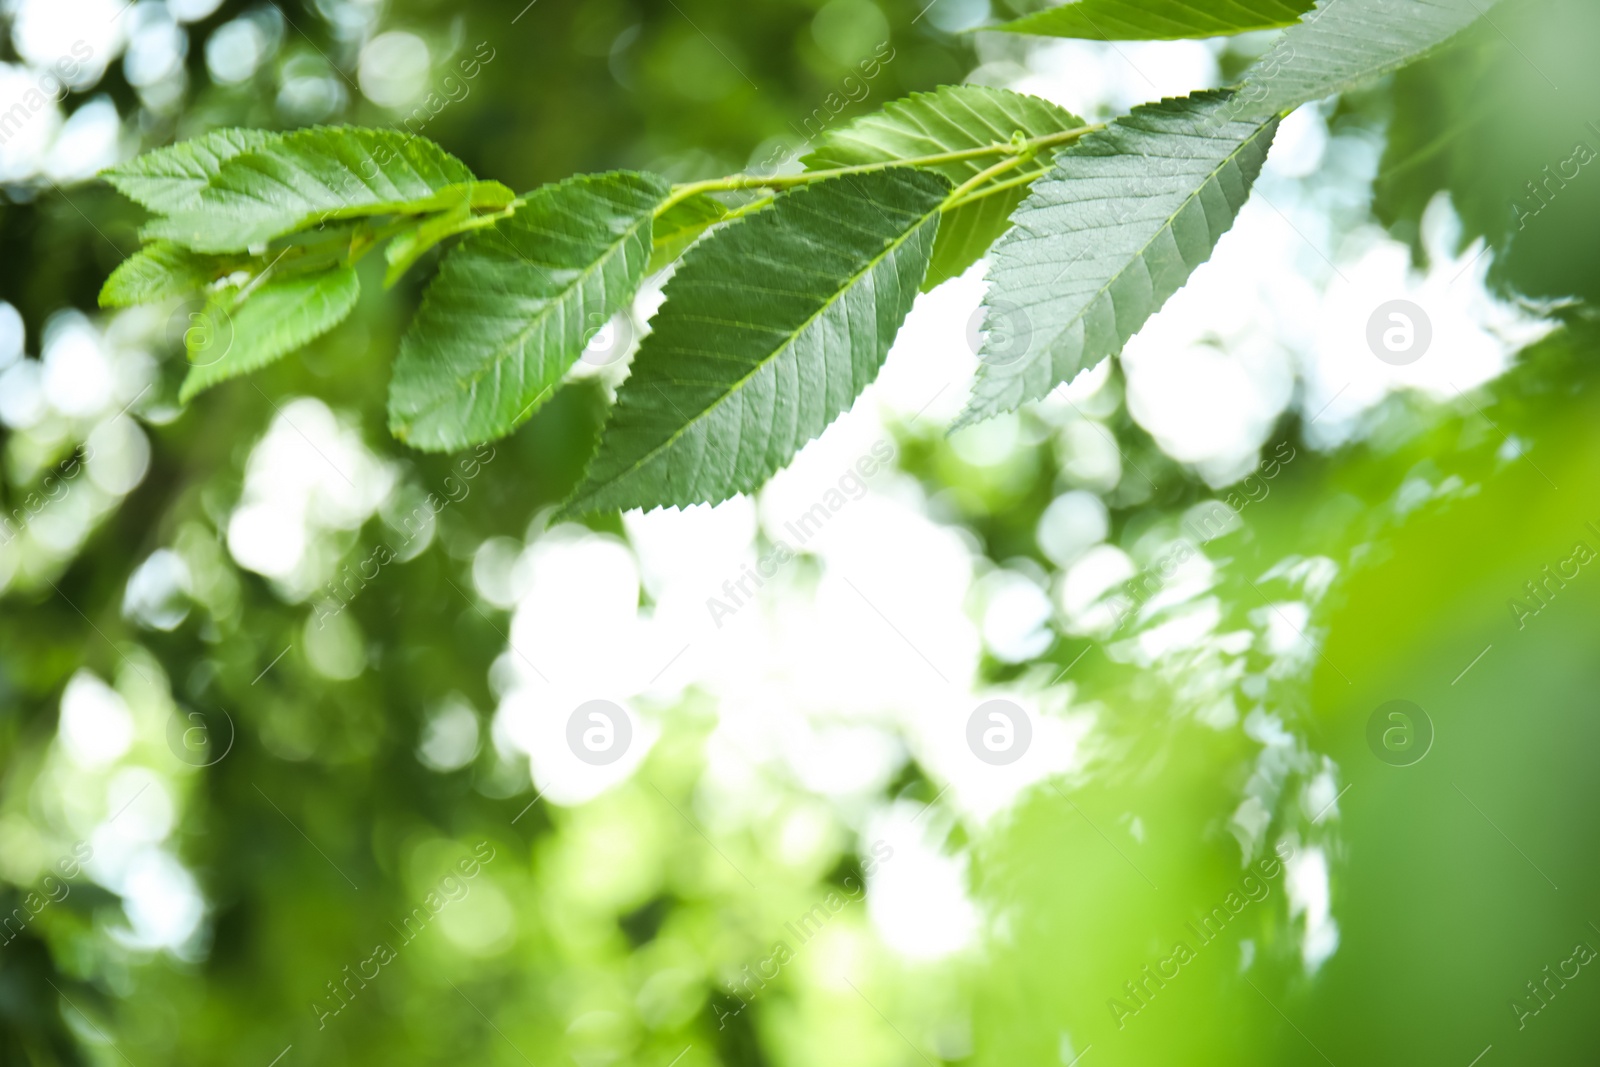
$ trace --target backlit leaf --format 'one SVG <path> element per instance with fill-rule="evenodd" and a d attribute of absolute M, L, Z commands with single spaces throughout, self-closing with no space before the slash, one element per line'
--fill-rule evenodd
<path fill-rule="evenodd" d="M 1229 101 L 1227 93 L 1208 93 L 1144 106 L 1059 154 L 1054 171 L 1034 183 L 1032 192 L 1013 218 L 1016 227 L 997 244 L 989 274 L 985 341 L 973 396 L 958 426 L 1016 408 L 1117 352 L 1207 258 L 1246 200 L 1271 143 L 1277 121 L 1241 123 L 1216 120 Z"/>
<path fill-rule="evenodd" d="M 1402 67 L 1464 29 L 1493 6 L 1496 0 L 1322 0 L 1299 23 L 1288 29 L 1276 46 L 1246 72 L 1229 117 L 1245 120 L 1266 118 L 1350 89 Z"/>
<path fill-rule="evenodd" d="M 1278 28 L 1293 24 L 1311 4 L 1311 0 L 1076 0 L 985 29 L 1025 34 L 1098 40 L 1166 40 L 1231 35 L 1252 31 Z"/>

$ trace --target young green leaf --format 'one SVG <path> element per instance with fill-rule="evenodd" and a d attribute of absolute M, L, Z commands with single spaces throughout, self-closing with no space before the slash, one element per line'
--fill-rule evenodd
<path fill-rule="evenodd" d="M 385 288 L 392 287 L 406 271 L 426 252 L 445 239 L 471 230 L 493 225 L 506 215 L 502 214 L 479 214 L 474 212 L 470 186 L 459 186 L 455 202 L 444 211 L 424 218 L 395 236 L 385 248 L 385 258 L 388 265 L 385 276 Z"/>
<path fill-rule="evenodd" d="M 1461 31 L 1492 7 L 1497 0 L 1319 0 L 1318 6 L 1285 33 L 1279 44 L 1246 72 L 1230 116 L 1244 121 L 1266 118 L 1355 87 L 1404 66 Z"/>
<path fill-rule="evenodd" d="M 194 139 L 151 151 L 104 171 L 102 176 L 124 195 L 159 214 L 169 214 L 199 207 L 199 195 L 229 159 L 263 147 L 281 138 L 280 134 L 255 129 L 231 128 L 216 130 Z"/>
<path fill-rule="evenodd" d="M 235 252 L 326 221 L 390 213 L 420 214 L 448 209 L 467 187 L 475 207 L 504 208 L 514 199 L 510 190 L 496 182 L 476 182 L 466 166 L 432 143 L 394 130 L 316 127 L 295 132 L 224 161 L 208 185 L 198 192 L 198 203 L 145 226 L 145 238 L 168 239 L 200 252 Z"/>
<path fill-rule="evenodd" d="M 925 275 L 949 184 L 941 176 L 905 167 L 827 180 L 783 194 L 768 208 L 718 231 L 690 250 L 665 290 L 666 299 L 632 365 L 586 477 L 564 508 L 567 513 L 719 502 L 763 483 L 834 420 L 875 377 Z"/>
<path fill-rule="evenodd" d="M 355 267 L 344 266 L 323 273 L 266 279 L 235 308 L 229 305 L 238 299 L 237 292 L 220 296 L 198 314 L 185 336 L 191 367 L 180 390 L 180 402 L 185 402 L 211 385 L 255 370 L 280 358 L 332 329 L 352 311 L 360 292 Z"/>
<path fill-rule="evenodd" d="M 468 197 L 463 195 L 456 204 L 441 212 L 418 220 L 407 229 L 394 236 L 385 248 L 386 271 L 384 283 L 385 288 L 392 287 L 419 258 L 441 241 L 472 226 L 474 219 Z"/>
<path fill-rule="evenodd" d="M 654 273 L 680 258 L 687 249 L 713 226 L 731 222 L 764 209 L 772 203 L 775 195 L 766 193 L 737 206 L 729 206 L 704 194 L 697 194 L 672 206 L 656 218 L 652 233 L 652 254 L 645 273 Z M 710 201 L 715 207 L 697 203 L 702 200 Z"/>
<path fill-rule="evenodd" d="M 194 253 L 168 242 L 156 242 L 137 251 L 115 269 L 104 284 L 99 295 L 99 304 L 103 307 L 129 307 L 196 293 L 248 261 L 243 257 L 221 257 Z"/>
<path fill-rule="evenodd" d="M 997 244 L 990 271 L 986 338 L 973 395 L 957 426 L 1017 408 L 1117 352 L 1207 258 L 1244 203 L 1269 149 L 1277 122 L 1216 122 L 1216 114 L 1229 105 L 1227 93 L 1207 93 L 1145 105 L 1060 154 L 1052 173 L 1039 181 L 1014 217 L 1015 228 Z"/>
<path fill-rule="evenodd" d="M 1011 142 L 1017 131 L 1032 138 L 1083 128 L 1085 121 L 1053 104 L 1035 97 L 982 86 L 947 86 L 930 93 L 917 93 L 824 135 L 813 151 L 802 160 L 808 170 L 893 162 L 916 157 L 967 151 Z M 959 274 L 977 260 L 1009 226 L 1008 218 L 1028 192 L 1025 182 L 947 211 L 941 223 L 930 268 L 922 286 L 925 290 Z M 1006 156 L 997 153 L 944 162 L 930 167 L 958 186 Z M 1008 174 L 1007 178 L 1043 174 L 1053 151 L 1044 148 L 1033 161 Z"/>
<path fill-rule="evenodd" d="M 708 194 L 700 193 L 683 200 L 669 208 L 654 220 L 652 232 L 652 251 L 647 271 L 652 273 L 663 268 L 676 259 L 711 226 L 725 219 L 733 209 Z"/>
<path fill-rule="evenodd" d="M 595 332 L 632 299 L 649 257 L 652 214 L 671 190 L 666 180 L 638 172 L 578 176 L 529 193 L 513 216 L 467 238 L 446 257 L 399 349 L 389 400 L 389 423 L 394 435 L 420 450 L 449 450 L 503 436 L 517 427 L 555 388 Z"/>
<path fill-rule="evenodd" d="M 1252 31 L 1279 28 L 1293 24 L 1311 4 L 1311 0 L 1077 0 L 984 29 L 1024 34 L 1097 40 L 1168 40 L 1231 35 Z"/>

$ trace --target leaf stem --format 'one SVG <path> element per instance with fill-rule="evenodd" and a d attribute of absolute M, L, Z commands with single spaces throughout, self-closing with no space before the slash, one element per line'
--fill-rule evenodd
<path fill-rule="evenodd" d="M 950 203 L 956 203 L 967 193 L 994 177 L 1018 166 L 1031 162 L 1033 155 L 1029 153 L 1006 158 L 979 172 L 955 188 L 946 199 Z"/>
<path fill-rule="evenodd" d="M 676 185 L 669 196 L 655 211 L 657 217 L 680 202 L 700 193 L 762 189 L 786 189 L 832 178 L 881 170 L 896 166 L 933 166 L 996 155 L 1008 156 L 1004 167 L 993 167 L 976 177 L 985 178 L 990 172 L 1001 173 L 1034 157 L 1038 151 L 1074 141 L 1086 134 L 1103 129 L 1105 124 L 1093 124 L 1036 137 L 923 156 L 804 172 L 796 174 L 763 176 L 743 174 Z M 964 194 L 967 185 L 976 184 L 976 178 L 957 191 Z"/>
<path fill-rule="evenodd" d="M 254 265 L 258 268 L 235 299 L 241 300 L 271 273 L 280 276 L 295 276 L 324 270 L 331 267 L 353 265 L 388 238 L 408 228 L 416 222 L 418 216 L 404 215 L 375 227 L 370 218 L 363 218 L 348 226 L 337 227 L 331 235 L 316 240 L 292 242 L 282 246 L 275 257 L 262 266 L 258 260 Z"/>
<path fill-rule="evenodd" d="M 941 210 L 946 212 L 1018 186 L 1025 185 L 1039 177 L 1042 171 L 1032 171 L 1003 181 L 993 183 L 968 193 L 957 199 L 953 196 L 947 200 Z"/>

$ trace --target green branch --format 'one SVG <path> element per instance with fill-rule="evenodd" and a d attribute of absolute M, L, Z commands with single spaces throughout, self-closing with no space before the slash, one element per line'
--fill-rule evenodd
<path fill-rule="evenodd" d="M 842 176 L 874 172 L 897 166 L 924 167 L 997 155 L 1010 156 L 1003 167 L 993 167 L 977 177 L 985 177 L 991 171 L 998 173 L 1030 160 L 1041 150 L 1072 142 L 1084 135 L 1104 128 L 1104 124 L 1093 124 L 1037 137 L 996 143 L 963 150 L 786 175 L 759 176 L 742 174 L 675 185 L 670 196 L 655 210 L 657 216 L 689 197 L 706 192 L 727 192 L 754 189 L 782 190 Z M 967 182 L 959 192 L 966 192 Z"/>

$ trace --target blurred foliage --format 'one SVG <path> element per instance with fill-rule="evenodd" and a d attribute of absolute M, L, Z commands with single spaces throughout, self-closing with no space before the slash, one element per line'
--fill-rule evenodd
<path fill-rule="evenodd" d="M 1482 235 L 1496 252 L 1494 278 L 1504 289 L 1539 298 L 1600 297 L 1593 287 L 1600 274 L 1600 182 L 1593 182 L 1590 164 L 1600 155 L 1600 80 L 1587 46 L 1600 35 L 1600 8 L 1580 0 L 1548 0 L 1544 3 L 1513 5 L 1474 26 L 1449 49 L 1400 73 L 1386 101 L 1393 109 L 1391 132 L 1377 186 L 1378 215 L 1402 234 L 1418 235 L 1422 211 L 1437 190 L 1448 190 L 1463 219 L 1462 247 Z"/>

